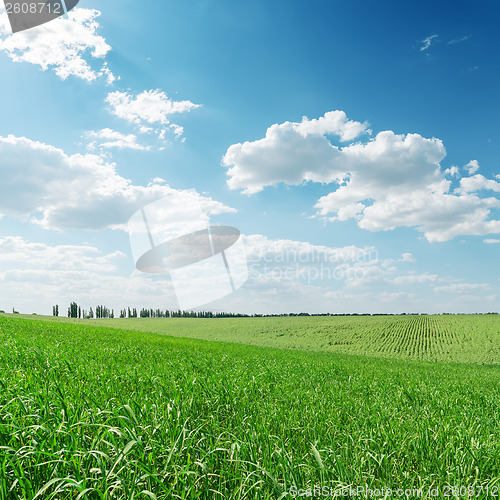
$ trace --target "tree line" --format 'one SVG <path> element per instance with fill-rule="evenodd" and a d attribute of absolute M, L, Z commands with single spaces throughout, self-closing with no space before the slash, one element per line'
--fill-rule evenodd
<path fill-rule="evenodd" d="M 114 318 L 114 309 L 110 310 L 106 307 L 101 305 L 96 306 L 95 313 L 92 307 L 87 311 L 80 306 L 75 302 L 72 302 L 69 306 L 67 311 L 67 315 L 69 318 L 88 319 L 92 319 L 95 317 L 96 319 L 107 318 Z M 55 305 L 52 312 L 53 316 L 59 316 L 59 306 Z"/>
<path fill-rule="evenodd" d="M 149 309 L 143 308 L 139 311 L 135 308 L 128 307 L 120 310 L 119 318 L 173 318 L 177 317 L 190 318 L 211 318 L 234 317 L 250 317 L 251 315 L 236 313 L 230 313 L 206 311 L 195 311 L 160 309 Z M 110 309 L 105 306 L 99 305 L 95 307 L 95 311 L 91 306 L 88 311 L 80 306 L 76 302 L 72 302 L 68 307 L 67 314 L 68 318 L 85 319 L 94 319 L 115 318 L 114 309 Z M 59 305 L 53 305 L 53 316 L 59 316 Z"/>
<path fill-rule="evenodd" d="M 327 316 L 386 316 L 427 315 L 427 313 L 350 313 L 309 313 L 305 312 L 295 313 L 265 314 L 251 314 L 220 312 L 206 311 L 196 311 L 178 310 L 143 308 L 138 312 L 136 308 L 128 307 L 120 310 L 119 318 L 181 318 L 229 318 L 252 317 L 299 317 L 306 316 L 310 317 Z M 75 302 L 72 302 L 68 308 L 67 314 L 69 318 L 86 319 L 95 319 L 115 318 L 114 309 L 110 309 L 105 306 L 99 305 L 95 307 L 95 311 L 91 306 L 88 311 L 80 306 Z M 59 316 L 59 305 L 53 306 L 53 316 Z M 490 312 L 486 313 L 474 313 L 481 315 L 499 314 L 496 312 Z M 444 315 L 462 314 L 460 313 L 440 313 Z M 18 311 L 12 311 L 18 314 Z"/>

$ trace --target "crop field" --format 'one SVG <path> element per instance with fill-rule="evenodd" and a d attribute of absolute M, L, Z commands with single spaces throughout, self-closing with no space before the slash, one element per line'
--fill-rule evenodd
<path fill-rule="evenodd" d="M 500 364 L 500 315 L 409 315 L 405 316 L 364 316 L 231 318 L 215 319 L 169 318 L 164 319 L 136 318 L 126 319 L 72 320 L 65 317 L 57 320 L 149 332 L 155 332 L 175 336 L 283 348 L 315 350 L 382 357 L 436 361 Z"/>
<path fill-rule="evenodd" d="M 223 319 L 103 320 L 104 327 L 93 321 L 70 322 L 0 316 L 0 499 L 268 499 L 291 498 L 299 491 L 326 486 L 338 494 L 359 487 L 367 488 L 357 498 L 375 498 L 366 492 L 382 488 L 422 490 L 415 498 L 441 498 L 493 498 L 500 495 L 500 403 L 499 318 L 493 316 L 445 316 Z M 395 498 L 412 498 L 406 493 Z"/>

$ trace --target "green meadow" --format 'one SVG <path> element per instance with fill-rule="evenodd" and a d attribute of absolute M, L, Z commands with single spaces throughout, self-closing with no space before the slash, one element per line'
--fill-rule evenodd
<path fill-rule="evenodd" d="M 281 318 L 72 320 L 0 315 L 0 499 L 218 499 L 282 499 L 327 492 L 339 496 L 359 490 L 358 498 L 370 498 L 388 488 L 408 492 L 395 498 L 410 498 L 409 489 L 422 489 L 416 498 L 494 498 L 500 496 L 500 316 L 436 316 L 312 317 Z"/>
<path fill-rule="evenodd" d="M 216 319 L 170 318 L 140 318 L 77 320 L 61 317 L 48 317 L 24 316 L 24 318 L 105 326 L 142 332 L 153 332 L 172 336 L 291 349 L 311 350 L 404 359 L 490 364 L 500 364 L 500 315 L 418 315 L 396 316 L 341 316 L 220 318 Z"/>

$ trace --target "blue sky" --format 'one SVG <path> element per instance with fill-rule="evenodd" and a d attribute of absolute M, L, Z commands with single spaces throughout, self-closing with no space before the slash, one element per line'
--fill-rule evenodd
<path fill-rule="evenodd" d="M 213 222 L 239 227 L 251 263 L 248 281 L 237 292 L 202 307 L 245 312 L 485 312 L 499 309 L 500 189 L 499 69 L 497 31 L 500 9 L 495 1 L 392 2 L 282 1 L 153 1 L 149 3 L 81 0 L 67 20 L 59 19 L 29 31 L 11 34 L 5 13 L 0 20 L 0 90 L 3 97 L 0 132 L 0 309 L 49 314 L 55 302 L 64 308 L 73 299 L 87 308 L 101 302 L 116 309 L 127 306 L 176 308 L 177 300 L 168 275 L 154 276 L 136 272 L 125 223 L 137 209 L 171 192 L 193 189 L 207 202 Z M 327 273 L 316 255 L 331 256 L 346 248 L 355 249 L 346 261 L 329 260 Z"/>

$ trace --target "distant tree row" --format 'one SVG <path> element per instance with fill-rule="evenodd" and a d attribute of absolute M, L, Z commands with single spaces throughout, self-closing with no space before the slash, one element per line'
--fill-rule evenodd
<path fill-rule="evenodd" d="M 387 316 L 410 315 L 427 315 L 427 313 L 401 313 L 397 314 L 391 313 L 309 313 L 305 312 L 295 313 L 267 314 L 248 314 L 205 311 L 197 311 L 148 309 L 144 308 L 139 311 L 135 308 L 128 307 L 120 310 L 120 318 L 173 318 L 177 317 L 188 318 L 228 318 L 251 317 L 300 317 L 304 316 L 308 317 L 327 316 Z M 92 307 L 87 311 L 79 306 L 76 302 L 72 302 L 68 308 L 68 317 L 90 319 L 114 318 L 114 310 L 101 305 L 95 307 L 95 314 Z M 59 316 L 59 305 L 53 306 L 53 316 Z M 499 314 L 496 312 L 489 312 L 487 313 L 475 313 L 478 314 Z M 462 313 L 440 313 L 444 315 L 460 314 Z"/>
<path fill-rule="evenodd" d="M 107 307 L 103 306 L 97 306 L 96 309 L 96 318 L 100 319 L 103 318 L 114 318 L 114 311 L 112 308 L 111 312 Z"/>
<path fill-rule="evenodd" d="M 114 318 L 114 312 L 113 308 L 111 311 L 106 307 L 101 305 L 96 306 L 95 315 L 92 307 L 90 307 L 89 311 L 81 308 L 76 302 L 72 302 L 68 308 L 67 314 L 68 318 L 91 319 L 95 318 L 99 319 L 104 318 Z M 59 316 L 59 306 L 55 305 L 53 308 L 53 316 Z"/>
<path fill-rule="evenodd" d="M 151 309 L 142 308 L 138 313 L 136 308 L 128 307 L 120 310 L 119 318 L 168 318 L 172 317 L 195 318 L 213 318 L 236 317 L 251 317 L 251 315 L 236 313 L 232 313 L 205 311 L 195 311 Z M 108 318 L 114 318 L 114 310 L 101 305 L 95 308 L 95 314 L 92 307 L 87 311 L 79 306 L 76 302 L 72 302 L 68 308 L 67 314 L 69 318 L 97 319 Z M 53 306 L 53 316 L 59 316 L 59 305 Z M 308 313 L 300 313 L 303 315 Z"/>

